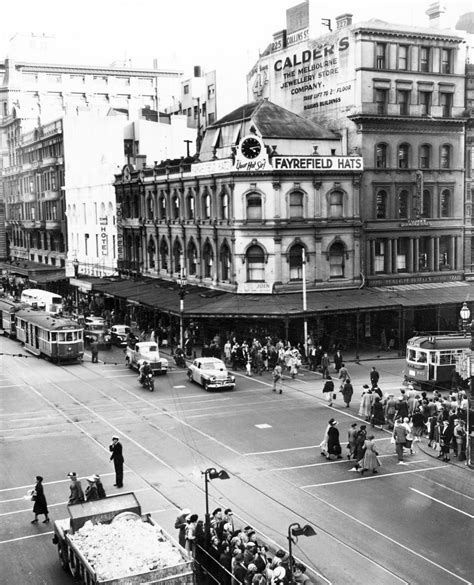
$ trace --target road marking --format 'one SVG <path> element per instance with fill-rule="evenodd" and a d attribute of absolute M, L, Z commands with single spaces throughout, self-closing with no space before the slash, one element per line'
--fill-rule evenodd
<path fill-rule="evenodd" d="M 243 454 L 243 456 L 262 455 L 276 453 L 288 452 L 300 450 L 319 448 L 320 447 L 319 443 L 318 445 L 303 446 L 299 447 L 282 449 L 257 452 L 252 452 Z"/>
<path fill-rule="evenodd" d="M 474 500 L 474 498 L 468 495 L 458 491 L 454 489 L 437 482 L 433 480 L 431 480 L 432 483 L 442 488 L 450 491 L 456 494 L 469 499 L 472 500 Z"/>
<path fill-rule="evenodd" d="M 453 577 L 468 585 L 472 585 L 472 581 L 468 581 L 445 568 L 432 560 L 399 542 L 359 519 L 317 495 L 308 493 L 313 497 L 336 511 L 349 518 L 358 524 L 359 524 L 395 545 L 412 554 L 426 562 L 447 573 Z M 444 468 L 444 466 L 440 466 L 437 468 Z M 417 472 L 426 470 L 416 470 Z M 436 467 L 431 469 L 437 469 Z"/>
<path fill-rule="evenodd" d="M 443 466 L 438 466 L 436 467 L 426 468 L 403 471 L 403 472 L 386 473 L 382 474 L 380 473 L 375 475 L 364 477 L 357 477 L 345 480 L 336 481 L 328 482 L 317 484 L 313 484 L 302 486 L 298 486 L 302 489 L 317 487 L 322 487 L 354 482 L 359 481 L 364 481 L 373 479 L 377 479 L 390 477 L 398 475 L 403 475 L 411 473 L 417 473 L 431 470 L 442 469 L 445 467 Z M 428 460 L 420 460 L 416 462 L 423 462 Z"/>
<path fill-rule="evenodd" d="M 256 428 L 261 429 L 265 429 L 272 428 L 272 425 L 270 425 L 266 423 L 261 423 L 263 424 L 258 424 L 254 425 Z"/>
<path fill-rule="evenodd" d="M 174 388 L 172 389 L 182 389 L 187 387 L 184 385 L 177 385 L 172 387 Z"/>
<path fill-rule="evenodd" d="M 39 534 L 24 536 L 12 539 L 1 541 L 0 540 L 0 545 L 16 542 L 33 538 L 44 536 L 49 536 L 55 533 L 53 531 L 49 531 L 47 532 L 43 532 Z"/>
<path fill-rule="evenodd" d="M 335 460 L 328 463 L 327 461 L 318 463 L 289 467 L 277 468 L 269 470 L 271 472 L 299 469 L 326 465 L 337 464 L 352 462 L 353 465 L 357 462 L 354 460 L 340 459 L 342 460 Z M 396 454 L 387 454 L 385 455 L 379 455 L 378 458 L 396 457 Z"/>
<path fill-rule="evenodd" d="M 31 489 L 33 484 L 28 484 L 28 485 L 12 487 L 13 488 L 6 488 L 0 489 L 0 493 L 17 490 L 22 489 Z M 43 482 L 43 485 L 51 485 L 63 483 L 70 483 L 69 477 L 65 479 L 46 482 Z M 100 474 L 101 478 L 109 476 L 115 476 L 115 472 L 106 473 Z M 124 473 L 132 473 L 132 471 L 128 470 L 124 470 Z M 85 479 L 86 475 L 84 476 L 79 476 L 78 479 Z M 0 503 L 4 503 L 1 500 Z"/>
<path fill-rule="evenodd" d="M 422 492 L 414 488 L 410 487 L 409 489 L 419 494 L 420 495 L 430 499 L 438 503 L 458 512 L 467 516 L 472 519 L 474 519 L 474 515 L 468 514 L 469 513 L 463 511 L 440 500 Z"/>

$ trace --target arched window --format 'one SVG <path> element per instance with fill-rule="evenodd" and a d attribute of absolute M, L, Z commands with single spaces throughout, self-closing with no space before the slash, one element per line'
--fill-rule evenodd
<path fill-rule="evenodd" d="M 168 269 L 168 262 L 169 250 L 168 245 L 165 239 L 163 238 L 160 243 L 160 259 L 161 269 L 166 270 Z"/>
<path fill-rule="evenodd" d="M 344 278 L 344 270 L 345 266 L 344 259 L 344 248 L 343 244 L 339 242 L 335 242 L 331 247 L 329 251 L 330 277 L 332 279 L 340 278 Z"/>
<path fill-rule="evenodd" d="M 387 166 L 387 158 L 388 148 L 386 144 L 382 143 L 376 145 L 376 167 L 379 168 L 386 168 Z"/>
<path fill-rule="evenodd" d="M 422 169 L 426 169 L 430 168 L 431 164 L 431 146 L 426 144 L 422 145 L 421 145 L 419 153 L 419 168 Z"/>
<path fill-rule="evenodd" d="M 420 215 L 424 218 L 428 218 L 432 216 L 432 198 L 431 193 L 430 191 L 425 189 L 422 196 Z"/>
<path fill-rule="evenodd" d="M 449 190 L 448 189 L 444 189 L 441 193 L 440 204 L 440 213 L 441 217 L 450 217 L 452 212 L 451 211 L 451 194 Z"/>
<path fill-rule="evenodd" d="M 181 244 L 178 239 L 174 241 L 173 248 L 173 272 L 180 273 L 181 269 L 182 263 L 184 264 L 183 254 L 183 250 Z"/>
<path fill-rule="evenodd" d="M 387 194 L 385 190 L 379 190 L 376 195 L 376 219 L 385 219 L 387 216 L 386 210 L 387 202 Z"/>
<path fill-rule="evenodd" d="M 334 191 L 330 193 L 329 199 L 330 207 L 329 214 L 331 218 L 339 218 L 343 216 L 343 193 L 340 191 Z"/>
<path fill-rule="evenodd" d="M 449 169 L 451 166 L 451 146 L 447 144 L 445 144 L 441 146 L 440 153 L 440 167 L 443 169 Z"/>
<path fill-rule="evenodd" d="M 210 219 L 211 217 L 211 197 L 209 193 L 206 193 L 203 198 L 203 218 L 206 219 Z"/>
<path fill-rule="evenodd" d="M 301 219 L 304 215 L 303 203 L 304 199 L 303 193 L 299 192 L 291 192 L 289 198 L 289 214 L 290 218 Z"/>
<path fill-rule="evenodd" d="M 407 190 L 401 190 L 398 196 L 398 217 L 401 218 L 408 218 L 408 216 L 409 194 Z"/>
<path fill-rule="evenodd" d="M 220 257 L 221 271 L 220 269 L 221 275 L 221 281 L 229 281 L 231 280 L 230 276 L 231 272 L 231 256 L 229 247 L 225 243 L 221 248 Z"/>
<path fill-rule="evenodd" d="M 213 278 L 213 271 L 214 257 L 212 248 L 209 242 L 206 243 L 203 249 L 204 274 L 204 278 Z"/>
<path fill-rule="evenodd" d="M 154 203 L 153 196 L 150 192 L 149 194 L 146 201 L 146 219 L 151 220 L 155 219 L 154 218 Z"/>
<path fill-rule="evenodd" d="M 163 220 L 167 218 L 167 214 L 166 197 L 163 193 L 159 199 L 159 219 Z"/>
<path fill-rule="evenodd" d="M 224 193 L 221 194 L 220 201 L 220 218 L 224 220 L 228 220 L 229 218 L 229 198 L 228 194 L 224 192 Z"/>
<path fill-rule="evenodd" d="M 188 275 L 195 276 L 197 272 L 197 264 L 198 262 L 197 249 L 193 241 L 188 246 L 187 251 L 188 271 Z"/>
<path fill-rule="evenodd" d="M 408 168 L 409 166 L 409 158 L 410 148 L 409 144 L 405 143 L 404 143 L 399 146 L 398 153 L 398 168 Z"/>
<path fill-rule="evenodd" d="M 303 276 L 302 260 L 303 256 L 303 246 L 300 244 L 296 244 L 291 247 L 289 254 L 289 260 L 290 276 L 290 280 L 302 280 Z"/>
<path fill-rule="evenodd" d="M 263 282 L 265 279 L 265 270 L 264 266 L 265 262 L 265 257 L 263 249 L 257 245 L 253 245 L 248 248 L 246 253 L 247 271 L 247 281 L 259 282 Z"/>
<path fill-rule="evenodd" d="M 178 195 L 175 195 L 172 200 L 172 218 L 175 220 L 179 219 L 180 215 L 180 200 Z"/>
<path fill-rule="evenodd" d="M 247 221 L 258 221 L 262 219 L 262 201 L 261 196 L 257 193 L 252 193 L 247 196 Z"/>
<path fill-rule="evenodd" d="M 155 267 L 156 248 L 154 240 L 151 236 L 148 242 L 147 248 L 148 258 L 148 264 L 150 269 L 154 269 Z"/>
<path fill-rule="evenodd" d="M 193 195 L 189 195 L 186 200 L 186 211 L 187 219 L 192 220 L 196 219 L 195 218 L 195 199 Z"/>

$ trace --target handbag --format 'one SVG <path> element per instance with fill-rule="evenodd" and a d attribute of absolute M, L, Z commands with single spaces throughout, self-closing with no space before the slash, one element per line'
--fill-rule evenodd
<path fill-rule="evenodd" d="M 332 398 L 334 400 L 336 400 L 337 396 L 337 394 L 335 393 L 333 393 Z"/>

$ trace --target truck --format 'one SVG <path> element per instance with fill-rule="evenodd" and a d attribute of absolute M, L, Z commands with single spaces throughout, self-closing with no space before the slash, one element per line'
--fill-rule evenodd
<path fill-rule="evenodd" d="M 169 535 L 147 514 L 142 514 L 141 507 L 134 493 L 130 492 L 106 497 L 100 500 L 68 505 L 69 518 L 55 520 L 53 542 L 56 546 L 59 561 L 63 569 L 69 573 L 77 580 L 86 585 L 136 585 L 146 583 L 173 585 L 194 585 L 193 557 Z"/>
<path fill-rule="evenodd" d="M 168 370 L 168 360 L 160 356 L 160 355 L 157 343 L 149 341 L 150 342 L 135 342 L 125 348 L 125 364 L 129 367 L 138 370 L 145 360 L 149 363 L 154 374 L 166 374 Z"/>

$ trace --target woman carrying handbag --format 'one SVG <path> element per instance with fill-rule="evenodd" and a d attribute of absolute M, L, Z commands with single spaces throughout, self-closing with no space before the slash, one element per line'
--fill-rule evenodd
<path fill-rule="evenodd" d="M 47 506 L 47 502 L 45 497 L 42 482 L 44 477 L 40 476 L 36 476 L 36 483 L 34 488 L 31 493 L 31 498 L 33 502 L 34 500 L 33 513 L 35 514 L 35 518 L 30 523 L 38 523 L 38 515 L 44 515 L 45 519 L 42 523 L 49 523 L 49 514 Z"/>

